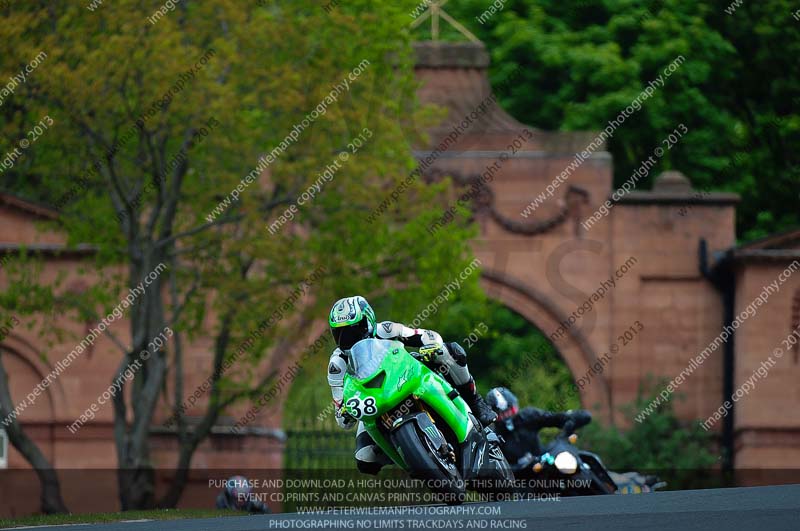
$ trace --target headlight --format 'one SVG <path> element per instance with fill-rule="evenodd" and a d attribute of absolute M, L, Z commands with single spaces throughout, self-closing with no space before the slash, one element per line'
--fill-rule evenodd
<path fill-rule="evenodd" d="M 578 467 L 578 463 L 576 458 L 569 452 L 563 451 L 556 456 L 554 464 L 559 471 L 564 474 L 572 474 L 576 472 Z"/>

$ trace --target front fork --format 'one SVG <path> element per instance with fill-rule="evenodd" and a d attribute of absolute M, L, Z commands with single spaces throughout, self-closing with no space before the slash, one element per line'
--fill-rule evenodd
<path fill-rule="evenodd" d="M 428 406 L 421 402 L 416 403 L 422 411 L 409 413 L 393 426 L 394 430 L 409 422 L 415 422 L 427 439 L 431 442 L 431 447 L 436 448 L 440 457 L 452 460 L 456 465 L 464 480 L 478 479 L 486 475 L 494 476 L 496 465 L 505 459 L 502 453 L 500 437 L 489 427 L 478 429 L 481 425 L 472 413 L 467 413 L 472 425 L 464 441 L 459 447 L 458 458 L 454 447 L 449 443 L 433 421 L 431 415 L 425 410 Z"/>
<path fill-rule="evenodd" d="M 447 440 L 432 420 L 428 412 L 424 410 L 421 404 L 418 404 L 423 411 L 408 414 L 393 426 L 393 432 L 408 423 L 413 422 L 430 442 L 432 448 L 435 448 L 439 458 L 451 461 L 454 465 L 457 464 L 455 452 L 453 447 Z"/>

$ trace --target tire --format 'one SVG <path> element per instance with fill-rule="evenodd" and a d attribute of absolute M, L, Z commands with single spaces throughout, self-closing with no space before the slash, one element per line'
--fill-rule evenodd
<path fill-rule="evenodd" d="M 439 456 L 429 439 L 421 431 L 415 422 L 407 422 L 397 429 L 392 435 L 392 440 L 399 450 L 412 476 L 423 481 L 426 485 L 437 497 L 437 502 L 452 505 L 459 505 L 464 502 L 466 495 L 466 485 L 457 469 L 455 464 Z"/>
<path fill-rule="evenodd" d="M 573 476 L 561 476 L 568 480 L 572 479 L 589 480 L 591 485 L 572 489 L 562 495 L 569 496 L 590 496 L 607 495 L 616 494 L 592 471 L 583 474 L 580 478 L 576 478 Z"/>
<path fill-rule="evenodd" d="M 474 490 L 486 494 L 496 495 L 501 494 L 513 494 L 519 491 L 515 479 L 515 475 L 505 457 L 499 447 L 490 442 L 487 444 L 490 449 L 494 446 L 497 457 L 490 454 L 486 456 L 486 460 Z M 489 497 L 489 500 L 497 499 Z"/>
<path fill-rule="evenodd" d="M 515 479 L 514 473 L 510 465 L 505 457 L 500 450 L 501 459 L 497 460 L 497 468 L 495 472 L 495 476 L 493 479 L 504 481 L 508 483 L 513 483 Z"/>

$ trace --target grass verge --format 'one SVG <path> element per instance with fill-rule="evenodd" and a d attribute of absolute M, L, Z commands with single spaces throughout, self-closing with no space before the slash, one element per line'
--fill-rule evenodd
<path fill-rule="evenodd" d="M 169 520 L 193 518 L 210 518 L 230 516 L 244 516 L 248 513 L 226 510 L 198 509 L 166 509 L 162 510 L 128 511 L 126 512 L 110 513 L 71 514 L 37 515 L 29 516 L 12 519 L 0 519 L 0 529 L 30 526 L 46 526 L 71 524 L 115 522 L 130 520 Z"/>

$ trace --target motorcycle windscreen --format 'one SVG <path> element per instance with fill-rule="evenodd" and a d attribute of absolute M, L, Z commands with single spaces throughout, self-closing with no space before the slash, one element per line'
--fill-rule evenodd
<path fill-rule="evenodd" d="M 396 342 L 371 338 L 360 341 L 353 346 L 348 357 L 348 370 L 357 380 L 363 380 L 371 377 L 377 372 L 386 356 L 393 350 L 401 345 Z"/>

